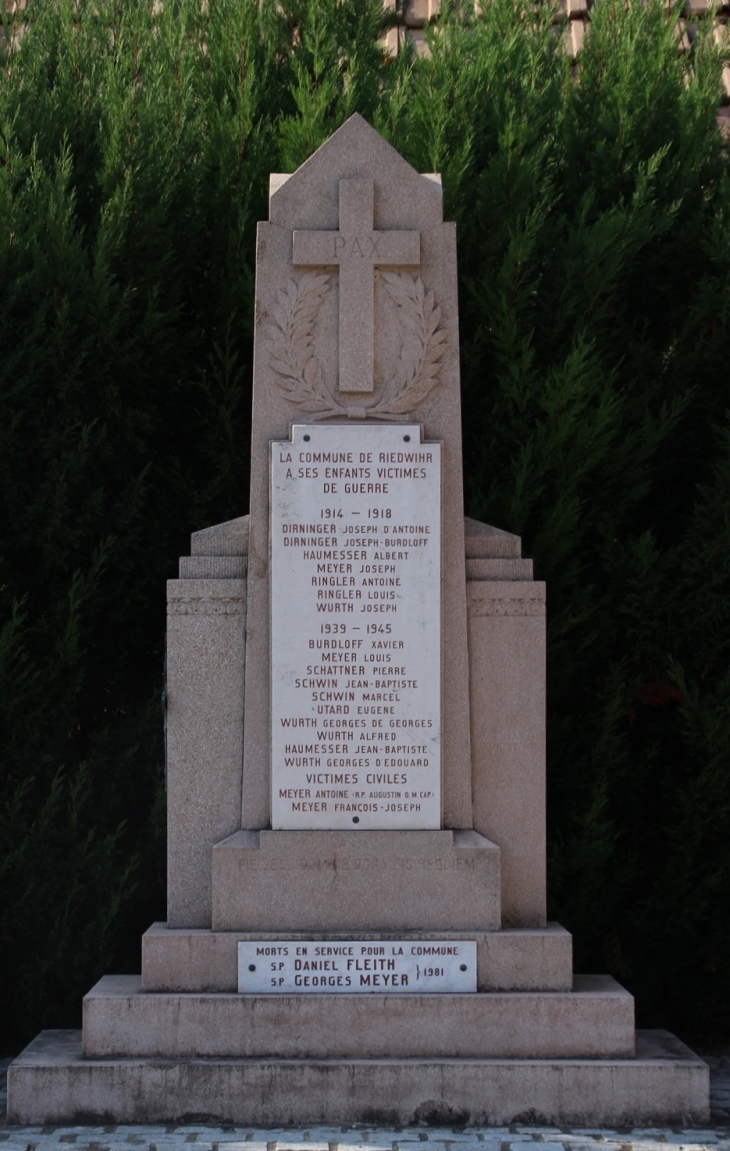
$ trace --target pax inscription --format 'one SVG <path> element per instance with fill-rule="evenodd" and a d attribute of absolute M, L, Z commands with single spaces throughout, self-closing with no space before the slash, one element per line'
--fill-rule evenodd
<path fill-rule="evenodd" d="M 293 264 L 303 266 L 339 265 L 339 391 L 346 393 L 372 393 L 374 389 L 374 270 L 377 265 L 410 266 L 420 265 L 420 233 L 416 231 L 374 231 L 374 184 L 373 180 L 347 179 L 339 182 L 339 231 L 293 231 Z"/>

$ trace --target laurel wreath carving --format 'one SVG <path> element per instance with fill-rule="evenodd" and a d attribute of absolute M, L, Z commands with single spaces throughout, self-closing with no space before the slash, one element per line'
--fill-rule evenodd
<path fill-rule="evenodd" d="M 381 389 L 380 398 L 367 405 L 341 404 L 325 380 L 322 368 L 315 354 L 314 331 L 318 310 L 331 285 L 328 273 L 305 273 L 298 281 L 288 279 L 285 288 L 279 289 L 272 313 L 273 322 L 266 326 L 271 366 L 278 377 L 277 382 L 287 394 L 288 400 L 319 419 L 338 415 L 359 419 L 370 418 L 394 420 L 409 412 L 422 402 L 439 381 L 440 362 L 448 343 L 449 331 L 439 328 L 441 309 L 436 305 L 433 292 L 426 290 L 421 278 L 402 273 L 381 272 L 380 276 L 388 294 L 397 311 L 402 333 L 401 353 L 393 376 Z"/>

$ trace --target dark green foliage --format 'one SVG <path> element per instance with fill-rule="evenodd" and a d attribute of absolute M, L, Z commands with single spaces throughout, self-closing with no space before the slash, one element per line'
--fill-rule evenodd
<path fill-rule="evenodd" d="M 691 61 L 677 54 L 672 20 L 656 5 L 597 4 L 576 83 L 547 13 L 521 0 L 494 0 L 483 17 L 446 11 L 431 39 L 431 58 L 384 58 L 377 41 L 388 21 L 376 0 L 175 0 L 156 12 L 135 0 L 35 0 L 19 49 L 4 53 L 0 78 L 0 786 L 0 1013 L 9 1050 L 44 1026 L 74 1025 L 83 991 L 105 970 L 138 968 L 139 933 L 164 911 L 164 804 L 159 710 L 164 644 L 164 588 L 191 531 L 246 511 L 255 222 L 265 217 L 268 173 L 298 166 L 353 110 L 363 113 L 419 170 L 443 172 L 447 216 L 459 222 L 467 502 L 470 513 L 521 535 L 549 589 L 549 768 L 552 913 L 574 932 L 578 969 L 613 971 L 637 994 L 640 1021 L 707 1037 L 730 1029 L 730 464 L 730 180 L 714 120 L 720 61 L 700 36 Z"/>

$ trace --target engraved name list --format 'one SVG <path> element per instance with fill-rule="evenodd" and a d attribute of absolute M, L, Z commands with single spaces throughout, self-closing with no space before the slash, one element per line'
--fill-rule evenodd
<path fill-rule="evenodd" d="M 316 424 L 293 426 L 291 442 L 272 443 L 271 605 L 272 643 L 272 827 L 276 828 L 440 828 L 440 508 L 440 444 L 421 442 L 419 425 L 358 426 Z"/>

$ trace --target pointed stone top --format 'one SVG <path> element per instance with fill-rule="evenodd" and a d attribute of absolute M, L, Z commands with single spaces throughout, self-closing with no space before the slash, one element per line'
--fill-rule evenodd
<path fill-rule="evenodd" d="M 355 112 L 293 175 L 272 174 L 270 184 L 270 223 L 290 227 L 294 216 L 298 228 L 338 228 L 339 181 L 345 179 L 369 179 L 375 182 L 375 227 L 380 228 L 436 227 L 443 221 L 440 178 L 433 174 L 421 175 L 361 116 Z"/>

